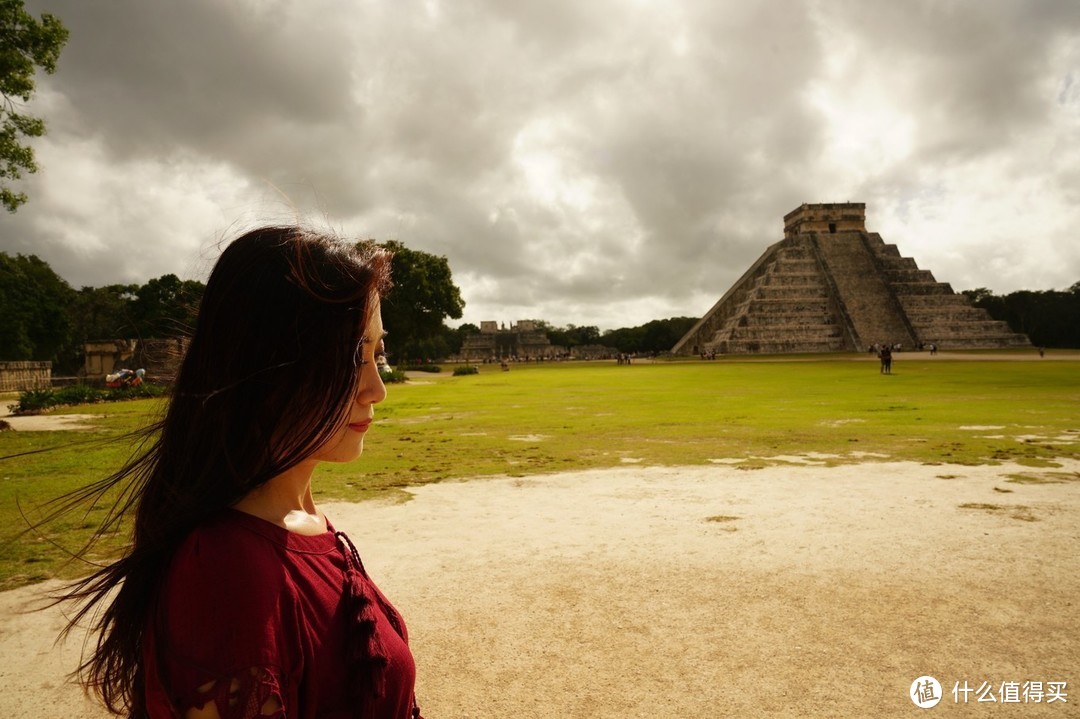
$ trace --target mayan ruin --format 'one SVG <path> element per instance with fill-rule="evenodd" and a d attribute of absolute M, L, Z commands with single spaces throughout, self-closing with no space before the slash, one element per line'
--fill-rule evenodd
<path fill-rule="evenodd" d="M 536 326 L 535 322 L 530 320 L 520 320 L 508 329 L 494 321 L 481 321 L 480 332 L 467 338 L 461 351 L 462 358 L 467 361 L 480 361 L 513 358 L 548 359 L 553 358 L 559 350 L 552 346 L 544 331 Z"/>
<path fill-rule="evenodd" d="M 930 271 L 919 268 L 913 258 L 903 257 L 895 245 L 886 244 L 879 234 L 865 231 L 865 203 L 837 203 L 829 204 L 804 204 L 784 216 L 784 239 L 770 246 L 671 351 L 677 355 L 718 354 L 755 354 L 863 351 L 875 345 L 899 345 L 905 350 L 933 344 L 944 349 L 1002 348 L 1031 346 L 1028 337 L 1012 332 L 1005 322 L 992 320 L 986 310 L 972 306 L 966 296 L 954 292 L 948 283 L 938 282 Z"/>

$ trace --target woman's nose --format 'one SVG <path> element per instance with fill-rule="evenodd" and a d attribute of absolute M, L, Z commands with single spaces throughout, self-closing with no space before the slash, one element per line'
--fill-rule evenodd
<path fill-rule="evenodd" d="M 370 362 L 362 367 L 357 401 L 363 404 L 376 404 L 386 399 L 387 391 L 379 370 L 378 363 Z"/>

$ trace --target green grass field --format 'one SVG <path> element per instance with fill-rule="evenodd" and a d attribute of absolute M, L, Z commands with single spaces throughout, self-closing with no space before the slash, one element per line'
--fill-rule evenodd
<path fill-rule="evenodd" d="M 401 488 L 452 478 L 492 475 L 520 475 L 623 465 L 686 465 L 725 459 L 748 469 L 810 452 L 829 455 L 831 464 L 899 459 L 928 463 L 988 464 L 1009 460 L 1032 466 L 1053 466 L 1056 458 L 1080 458 L 1080 361 L 952 361 L 901 354 L 896 357 L 893 376 L 879 376 L 876 363 L 846 356 L 770 360 L 644 363 L 627 366 L 604 363 L 516 365 L 508 373 L 488 364 L 476 376 L 421 375 L 407 385 L 392 385 L 367 438 L 364 457 L 352 464 L 320 467 L 314 488 L 320 500 L 404 496 Z M 158 400 L 66 408 L 63 412 L 105 414 L 90 432 L 0 432 L 0 457 L 51 447 L 52 451 L 0 461 L 0 589 L 55 576 L 71 576 L 87 572 L 86 564 L 64 563 L 68 552 L 80 548 L 105 510 L 97 507 L 12 540 L 46 501 L 115 470 L 132 451 L 128 442 L 108 441 L 140 426 L 162 409 Z M 93 556 L 102 559 L 123 542 L 118 535 L 96 546 Z"/>

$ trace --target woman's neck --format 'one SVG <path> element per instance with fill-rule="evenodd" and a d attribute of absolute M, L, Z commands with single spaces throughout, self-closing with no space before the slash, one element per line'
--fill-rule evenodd
<path fill-rule="evenodd" d="M 236 509 L 268 521 L 301 535 L 315 535 L 324 533 L 328 530 L 325 518 L 314 503 L 311 491 L 311 479 L 316 461 L 302 463 L 273 478 L 261 486 L 251 491 L 235 505 Z"/>

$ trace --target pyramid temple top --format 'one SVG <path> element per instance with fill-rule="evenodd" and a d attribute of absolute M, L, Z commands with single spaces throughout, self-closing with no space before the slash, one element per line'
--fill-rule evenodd
<path fill-rule="evenodd" d="M 832 233 L 853 231 L 865 232 L 865 203 L 845 203 L 811 204 L 805 203 L 784 216 L 784 238 L 811 232 Z"/>

